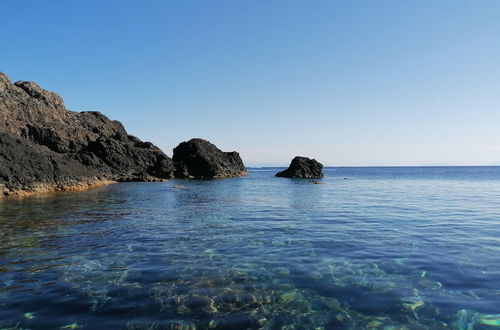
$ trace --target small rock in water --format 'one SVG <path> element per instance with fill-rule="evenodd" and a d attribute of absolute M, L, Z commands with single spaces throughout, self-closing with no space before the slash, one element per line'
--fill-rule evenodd
<path fill-rule="evenodd" d="M 277 273 L 280 275 L 284 276 L 288 276 L 290 274 L 290 270 L 289 269 L 284 267 L 281 267 L 277 269 Z"/>
<path fill-rule="evenodd" d="M 214 302 L 212 298 L 205 296 L 194 294 L 187 295 L 176 297 L 176 302 L 181 310 L 193 309 L 197 309 L 202 310 L 208 313 L 213 313 L 217 311 L 216 307 L 214 306 Z"/>
<path fill-rule="evenodd" d="M 315 180 L 311 180 L 309 181 L 308 182 L 308 183 L 319 184 L 323 184 L 325 183 Z"/>
<path fill-rule="evenodd" d="M 443 284 L 437 281 L 433 281 L 428 279 L 421 279 L 423 280 L 419 281 L 420 286 L 427 289 L 436 290 L 442 288 Z"/>
<path fill-rule="evenodd" d="M 281 294 L 279 302 L 282 304 L 282 308 L 291 314 L 296 315 L 304 313 L 310 312 L 310 305 L 308 301 L 299 291 L 295 290 L 291 290 L 285 292 Z"/>
<path fill-rule="evenodd" d="M 184 320 L 169 320 L 164 323 L 159 323 L 135 322 L 128 322 L 126 328 L 129 330 L 147 330 L 160 329 L 183 330 L 196 330 L 197 328 L 193 322 Z"/>
<path fill-rule="evenodd" d="M 410 297 L 406 298 L 403 298 L 402 301 L 403 302 L 402 305 L 404 308 L 405 309 L 409 311 L 415 311 L 424 305 L 424 302 L 418 297 Z"/>
<path fill-rule="evenodd" d="M 490 314 L 486 315 L 480 315 L 478 319 L 478 323 L 484 325 L 495 327 L 500 327 L 500 314 Z"/>
<path fill-rule="evenodd" d="M 285 242 L 277 240 L 274 240 L 271 242 L 273 246 L 279 247 L 283 247 L 287 244 Z"/>
<path fill-rule="evenodd" d="M 292 161 L 289 167 L 285 170 L 277 173 L 275 176 L 279 177 L 294 178 L 319 179 L 323 177 L 322 168 L 323 170 L 323 165 L 314 159 L 310 159 L 305 157 L 296 156 Z"/>
<path fill-rule="evenodd" d="M 265 323 L 265 319 L 255 320 L 248 315 L 241 313 L 230 315 L 222 319 L 218 319 L 210 321 L 209 328 L 214 329 L 244 329 L 253 328 L 261 322 Z"/>
<path fill-rule="evenodd" d="M 476 320 L 478 313 L 470 311 L 463 309 L 462 309 L 458 311 L 457 316 L 457 320 L 451 324 L 453 327 L 460 330 L 466 330 L 473 329 L 476 322 L 475 320 Z"/>
<path fill-rule="evenodd" d="M 73 322 L 73 323 L 60 327 L 60 329 L 75 329 L 83 327 L 76 322 Z"/>
<path fill-rule="evenodd" d="M 340 322 L 344 322 L 351 319 L 351 317 L 348 312 L 343 311 L 335 315 L 335 319 Z"/>
<path fill-rule="evenodd" d="M 379 328 L 383 326 L 384 324 L 384 322 L 380 320 L 373 320 L 369 322 L 368 325 L 369 328 Z"/>
<path fill-rule="evenodd" d="M 295 299 L 297 295 L 295 291 L 289 291 L 282 293 L 280 297 L 280 302 L 284 304 L 287 304 L 291 302 Z"/>
<path fill-rule="evenodd" d="M 210 260 L 212 260 L 213 256 L 215 255 L 215 251 L 212 249 L 207 249 L 203 252 L 208 255 Z"/>
<path fill-rule="evenodd" d="M 183 330 L 195 330 L 197 329 L 196 325 L 192 322 L 183 320 L 184 321 L 176 321 L 170 322 L 169 327 L 170 325 L 170 329 Z"/>
<path fill-rule="evenodd" d="M 35 318 L 35 317 L 34 313 L 28 312 L 24 314 L 24 316 L 26 319 L 30 319 L 30 320 Z"/>
<path fill-rule="evenodd" d="M 319 280 L 323 278 L 323 274 L 317 271 L 313 271 L 311 274 L 311 277 L 315 280 Z"/>

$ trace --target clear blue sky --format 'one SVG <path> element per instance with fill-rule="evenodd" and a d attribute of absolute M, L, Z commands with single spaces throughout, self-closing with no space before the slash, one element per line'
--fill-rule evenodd
<path fill-rule="evenodd" d="M 33 1 L 1 0 L 0 5 L 1 50 L 0 69 L 14 80 L 33 80 L 63 96 L 68 108 L 74 110 L 97 110 L 123 122 L 130 133 L 159 145 L 168 155 L 180 141 L 196 137 L 208 139 L 223 149 L 239 151 L 247 165 L 287 164 L 294 155 L 311 156 L 327 165 L 487 165 L 500 163 L 500 0 L 438 0 L 253 1 L 218 0 L 208 1 L 69 1 L 65 0 Z"/>

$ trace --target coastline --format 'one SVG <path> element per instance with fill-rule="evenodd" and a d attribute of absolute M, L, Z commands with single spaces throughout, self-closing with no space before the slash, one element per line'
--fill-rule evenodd
<path fill-rule="evenodd" d="M 4 198 L 19 197 L 26 197 L 41 194 L 47 193 L 62 192 L 71 192 L 84 191 L 89 190 L 108 185 L 118 183 L 117 181 L 111 180 L 97 180 L 93 181 L 85 181 L 70 185 L 50 185 L 42 183 L 35 186 L 29 190 L 16 190 L 12 191 L 8 190 L 4 190 L 1 195 L 0 199 Z"/>
<path fill-rule="evenodd" d="M 52 185 L 41 183 L 28 190 L 28 189 L 15 190 L 13 191 L 1 186 L 2 190 L 0 196 L 0 200 L 8 198 L 26 197 L 41 194 L 59 192 L 72 192 L 85 191 L 112 184 L 115 184 L 127 181 L 103 180 L 96 180 L 94 181 L 85 181 L 69 185 Z M 243 171 L 235 175 L 228 175 L 214 176 L 213 179 L 237 178 L 247 176 L 250 171 Z M 167 182 L 170 180 L 164 179 L 148 179 L 136 182 Z M 188 178 L 193 180 L 194 178 Z"/>
<path fill-rule="evenodd" d="M 249 171 L 242 171 L 236 174 L 230 175 L 217 175 L 212 178 L 216 179 L 233 178 L 243 177 L 248 175 L 249 173 Z"/>
<path fill-rule="evenodd" d="M 212 179 L 243 176 L 248 174 L 238 151 L 224 152 L 208 141 L 200 138 L 194 138 L 180 143 L 173 150 L 172 159 L 159 148 L 150 142 L 145 142 L 127 132 L 123 124 L 96 111 L 75 112 L 67 109 L 62 98 L 58 94 L 44 89 L 34 82 L 30 81 L 11 82 L 7 75 L 0 72 L 0 183 L 0 196 L 27 196 L 40 193 L 64 191 L 80 191 L 117 182 L 142 181 L 148 182 L 163 181 L 174 178 Z M 109 181 L 101 178 L 114 179 Z"/>
<path fill-rule="evenodd" d="M 76 192 L 89 190 L 113 184 L 115 184 L 128 181 L 102 180 L 97 180 L 93 181 L 85 181 L 69 185 L 52 185 L 41 183 L 28 190 L 29 189 L 22 189 L 13 191 L 1 186 L 2 190 L 0 194 L 0 200 L 10 198 L 19 198 L 32 196 L 41 194 L 61 192 Z M 250 171 L 243 171 L 235 175 L 228 175 L 214 176 L 213 179 L 220 179 L 244 177 L 248 175 Z M 136 181 L 139 182 L 167 182 L 170 180 L 164 179 L 146 179 L 148 180 Z M 195 179 L 194 177 L 187 179 Z"/>

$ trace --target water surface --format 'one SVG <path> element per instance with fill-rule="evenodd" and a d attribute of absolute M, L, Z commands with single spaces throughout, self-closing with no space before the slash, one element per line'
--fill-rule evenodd
<path fill-rule="evenodd" d="M 0 328 L 175 329 L 361 329 L 440 329 L 489 329 L 500 324 L 500 257 L 500 167 L 430 167 L 422 168 L 326 168 L 323 184 L 273 177 L 277 169 L 254 169 L 244 178 L 199 181 L 175 180 L 165 183 L 122 183 L 84 192 L 50 194 L 0 201 Z M 186 187 L 174 189 L 174 184 Z"/>

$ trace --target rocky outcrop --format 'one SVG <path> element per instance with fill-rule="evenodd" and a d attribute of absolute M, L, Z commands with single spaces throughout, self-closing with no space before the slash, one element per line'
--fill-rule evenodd
<path fill-rule="evenodd" d="M 101 180 L 98 172 L 84 166 L 78 162 L 63 154 L 56 153 L 44 147 L 34 144 L 23 138 L 9 133 L 0 132 L 0 192 L 6 194 L 11 193 L 22 194 L 32 191 L 40 191 L 63 190 L 67 187 L 72 187 L 84 183 L 91 186 Z"/>
<path fill-rule="evenodd" d="M 238 153 L 236 152 L 223 152 L 213 144 L 203 139 L 196 138 L 188 141 L 180 143 L 173 151 L 173 160 L 175 169 L 174 173 L 175 177 L 184 178 L 221 178 L 242 176 L 247 174 L 246 169 Z"/>
<path fill-rule="evenodd" d="M 148 142 L 143 142 L 137 138 L 128 134 L 120 122 L 111 120 L 99 112 L 74 112 L 66 109 L 62 98 L 55 93 L 45 90 L 33 82 L 21 81 L 13 84 L 5 74 L 0 73 L 0 188 L 4 195 L 20 191 L 53 190 L 62 190 L 66 188 L 98 184 L 98 182 L 147 180 L 154 181 L 167 179 L 173 177 L 173 162 L 160 149 Z"/>
<path fill-rule="evenodd" d="M 292 161 L 290 165 L 287 169 L 276 174 L 277 177 L 296 178 L 316 179 L 323 177 L 322 169 L 323 165 L 314 159 L 310 159 L 305 157 L 296 156 Z"/>

